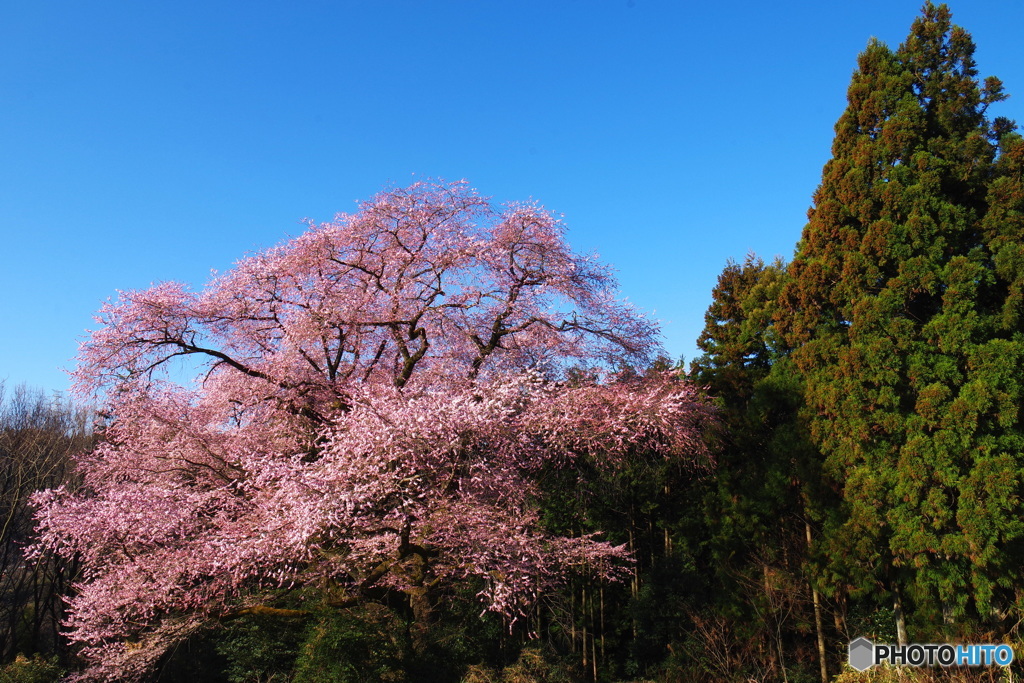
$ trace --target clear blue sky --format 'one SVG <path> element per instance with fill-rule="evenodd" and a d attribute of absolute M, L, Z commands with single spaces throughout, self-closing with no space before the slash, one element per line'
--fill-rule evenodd
<path fill-rule="evenodd" d="M 728 258 L 741 259 L 748 251 L 790 258 L 825 161 L 855 59 L 872 35 L 894 46 L 903 40 L 920 7 L 918 0 L 865 0 L 857 3 L 652 0 L 391 0 L 282 2 L 205 0 L 93 2 L 34 0 L 0 5 L 0 379 L 56 391 L 68 388 L 61 367 L 68 367 L 97 307 L 117 291 L 175 279 L 200 287 L 212 269 L 224 270 L 245 253 L 274 245 L 301 231 L 304 216 L 325 221 L 389 183 L 406 184 L 416 177 L 464 178 L 497 201 L 533 198 L 565 216 L 574 248 L 598 253 L 618 270 L 622 294 L 661 321 L 668 353 L 692 358 L 715 279 Z M 951 3 L 955 21 L 974 34 L 981 76 L 998 75 L 1014 98 L 990 112 L 1024 121 L 1024 2 L 972 0 Z"/>

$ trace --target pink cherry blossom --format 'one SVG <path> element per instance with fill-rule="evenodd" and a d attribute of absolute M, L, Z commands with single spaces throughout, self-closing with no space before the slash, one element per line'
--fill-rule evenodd
<path fill-rule="evenodd" d="M 278 247 L 247 257 L 196 294 L 176 282 L 124 293 L 99 313 L 100 326 L 82 346 L 75 376 L 77 392 L 102 401 L 107 420 L 101 445 L 77 461 L 83 486 L 37 493 L 39 547 L 81 559 L 85 571 L 71 601 L 66 626 L 91 665 L 82 679 L 138 679 L 153 667 L 165 651 L 208 621 L 267 604 L 283 590 L 297 586 L 319 588 L 326 602 L 339 607 L 393 592 L 422 597 L 433 585 L 479 577 L 482 607 L 514 618 L 577 566 L 613 579 L 627 567 L 627 552 L 596 537 L 562 538 L 546 533 L 538 522 L 532 473 L 545 466 L 570 466 L 579 457 L 612 465 L 638 449 L 693 463 L 707 456 L 701 434 L 714 415 L 693 385 L 670 375 L 571 384 L 558 381 L 569 366 L 613 367 L 617 362 L 646 363 L 657 349 L 657 329 L 638 312 L 614 297 L 615 282 L 607 268 L 568 249 L 561 221 L 535 203 L 496 208 L 463 183 L 422 183 L 381 193 L 353 215 L 341 215 Z M 190 386 L 174 385 L 166 372 L 181 358 L 202 370 Z"/>

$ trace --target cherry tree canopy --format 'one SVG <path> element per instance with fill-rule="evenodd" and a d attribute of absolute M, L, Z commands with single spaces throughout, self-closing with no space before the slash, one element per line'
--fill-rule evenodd
<path fill-rule="evenodd" d="M 546 534 L 538 524 L 530 472 L 547 463 L 595 456 L 610 463 L 638 449 L 693 461 L 706 455 L 700 434 L 711 413 L 690 385 L 671 377 L 569 384 L 557 381 L 568 365 L 646 363 L 657 349 L 657 328 L 614 296 L 614 279 L 596 260 L 571 253 L 558 219 L 533 203 L 496 208 L 464 184 L 421 183 L 383 192 L 354 214 L 317 226 L 284 245 L 244 259 L 197 294 L 174 282 L 126 293 L 99 313 L 100 327 L 83 346 L 75 376 L 77 390 L 102 401 L 108 418 L 101 445 L 78 461 L 83 486 L 38 493 L 39 550 L 82 559 L 85 575 L 70 606 L 68 625 L 92 665 L 83 677 L 132 679 L 152 668 L 166 649 L 211 619 L 262 610 L 284 589 L 317 586 L 328 604 L 343 606 L 393 593 L 403 594 L 415 612 L 428 606 L 432 586 L 478 576 L 484 607 L 515 618 L 546 587 L 580 564 L 611 577 L 627 553 L 593 537 L 563 538 Z M 175 357 L 199 359 L 203 372 L 191 387 L 172 384 L 165 372 Z"/>

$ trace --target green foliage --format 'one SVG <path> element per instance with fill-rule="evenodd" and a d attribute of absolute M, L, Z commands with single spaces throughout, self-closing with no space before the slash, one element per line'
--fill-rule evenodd
<path fill-rule="evenodd" d="M 499 669 L 481 665 L 471 666 L 461 683 L 573 683 L 582 679 L 579 669 L 564 657 L 557 655 L 551 648 L 533 645 L 523 648 L 517 660 L 508 666 Z"/>
<path fill-rule="evenodd" d="M 404 666 L 408 648 L 404 638 L 403 629 L 396 615 L 386 608 L 370 604 L 357 614 L 341 611 L 324 614 L 309 627 L 298 658 L 295 663 L 295 683 L 325 683 L 330 682 L 363 683 L 408 680 Z"/>
<path fill-rule="evenodd" d="M 61 679 L 65 673 L 64 669 L 60 666 L 57 657 L 47 658 L 37 654 L 30 659 L 22 655 L 18 655 L 14 660 L 0 669 L 0 683 L 55 683 Z"/>
<path fill-rule="evenodd" d="M 712 292 L 712 302 L 705 316 L 705 326 L 696 344 L 705 353 L 691 364 L 691 372 L 697 381 L 711 387 L 711 392 L 730 408 L 737 408 L 751 399 L 755 382 L 766 376 L 775 358 L 781 353 L 780 342 L 773 325 L 778 296 L 785 280 L 785 264 L 780 258 L 768 265 L 754 254 L 748 254 L 743 263 L 728 262 Z"/>
<path fill-rule="evenodd" d="M 225 661 L 223 680 L 233 683 L 247 683 L 255 681 L 271 683 L 291 680 L 292 669 L 306 635 L 307 626 L 304 620 L 266 616 L 254 616 L 229 622 L 215 640 L 215 650 Z"/>
<path fill-rule="evenodd" d="M 1018 411 L 1024 396 L 1019 378 L 1024 360 L 1024 339 L 1017 324 L 1023 287 L 1019 138 L 1008 121 L 988 122 L 985 108 L 1004 98 L 998 79 L 977 80 L 970 35 L 952 24 L 948 8 L 928 3 L 898 51 L 874 40 L 861 55 L 848 94 L 849 106 L 837 124 L 832 159 L 827 163 L 783 295 L 779 324 L 805 382 L 805 414 L 813 440 L 824 455 L 824 471 L 840 503 L 822 518 L 827 525 L 823 551 L 831 572 L 868 596 L 884 589 L 908 595 L 917 607 L 918 628 L 933 634 L 936 624 L 974 616 L 985 619 L 1013 602 L 1012 586 L 1020 583 L 1024 519 L 1020 505 L 1023 435 Z"/>
<path fill-rule="evenodd" d="M 744 663 L 743 639 L 763 639 L 755 625 L 768 626 L 773 614 L 760 607 L 770 592 L 744 594 L 744 579 L 758 569 L 807 577 L 834 609 L 836 637 L 869 625 L 855 614 L 880 615 L 904 594 L 913 608 L 911 623 L 921 638 L 973 632 L 1006 617 L 1016 601 L 1024 549 L 1024 516 L 1021 505 L 1024 442 L 1018 410 L 1024 399 L 1020 378 L 1024 353 L 1020 321 L 1024 308 L 1024 145 L 1008 120 L 987 121 L 985 108 L 1004 98 L 997 78 L 977 81 L 970 35 L 951 24 L 949 10 L 927 3 L 907 40 L 896 52 L 874 40 L 860 57 L 849 91 L 849 107 L 837 124 L 835 142 L 793 263 L 767 266 L 754 256 L 726 266 L 715 289 L 691 373 L 719 399 L 730 432 L 719 450 L 717 478 L 704 490 L 707 547 L 725 600 L 701 616 L 704 638 L 719 643 L 718 674 L 763 676 Z M 809 608 L 805 603 L 787 622 L 786 648 L 804 648 Z"/>
<path fill-rule="evenodd" d="M 699 534 L 704 540 L 713 586 L 714 603 L 694 614 L 694 627 L 683 645 L 691 662 L 688 666 L 677 657 L 671 666 L 707 680 L 757 680 L 782 676 L 792 681 L 800 668 L 798 660 L 785 652 L 804 651 L 803 661 L 818 661 L 811 645 L 814 629 L 806 571 L 809 502 L 817 498 L 818 453 L 809 443 L 798 414 L 803 402 L 803 379 L 789 358 L 789 350 L 775 329 L 780 293 L 789 279 L 781 258 L 768 265 L 750 254 L 742 265 L 729 262 L 719 278 L 699 343 L 705 353 L 692 364 L 693 376 L 718 398 L 728 430 L 718 450 L 716 478 L 701 482 L 699 493 L 703 501 L 703 528 Z"/>
<path fill-rule="evenodd" d="M 477 594 L 483 586 L 472 582 L 437 594 L 430 621 L 422 638 L 414 637 L 413 631 L 417 626 L 408 605 L 387 606 L 371 603 L 342 610 L 328 608 L 315 613 L 305 626 L 294 662 L 293 679 L 296 683 L 339 682 L 435 681 L 439 683 L 459 681 L 471 665 L 499 667 L 517 655 L 522 639 L 511 637 L 508 624 L 499 616 L 491 613 L 481 614 Z"/>
<path fill-rule="evenodd" d="M 691 374 L 698 383 L 707 386 L 720 404 L 728 431 L 717 455 L 717 476 L 708 482 L 703 496 L 708 540 L 718 568 L 728 573 L 735 564 L 742 564 L 752 551 L 779 547 L 780 515 L 794 504 L 795 444 L 777 428 L 792 421 L 800 398 L 799 381 L 774 368 L 787 355 L 773 327 L 779 294 L 786 281 L 785 263 L 778 259 L 769 266 L 752 254 L 740 265 L 729 261 L 719 278 L 698 344 L 705 353 L 691 365 Z"/>
<path fill-rule="evenodd" d="M 159 680 L 172 681 L 258 683 L 293 681 L 297 683 L 391 681 L 458 681 L 471 664 L 500 667 L 519 653 L 520 641 L 508 638 L 508 628 L 499 617 L 489 614 L 482 616 L 475 594 L 481 587 L 467 585 L 458 591 L 442 594 L 426 634 L 425 647 L 417 648 L 411 635 L 412 615 L 407 606 L 370 603 L 350 608 L 317 607 L 316 593 L 310 590 L 283 602 L 289 609 L 308 610 L 305 617 L 256 614 L 230 619 L 191 638 L 176 649 L 160 669 Z"/>

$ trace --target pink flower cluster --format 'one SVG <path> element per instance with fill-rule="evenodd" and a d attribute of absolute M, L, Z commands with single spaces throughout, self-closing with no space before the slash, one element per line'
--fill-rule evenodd
<path fill-rule="evenodd" d="M 538 525 L 532 471 L 587 456 L 610 463 L 640 449 L 692 461 L 707 455 L 700 436 L 712 413 L 692 386 L 668 375 L 627 382 L 560 383 L 559 373 L 571 364 L 644 361 L 655 348 L 657 331 L 644 317 L 612 297 L 614 280 L 596 261 L 571 254 L 558 219 L 531 204 L 496 209 L 464 184 L 421 183 L 382 193 L 353 216 L 340 216 L 277 248 L 246 258 L 197 295 L 174 283 L 123 294 L 101 311 L 101 326 L 83 346 L 75 376 L 79 392 L 102 398 L 108 419 L 99 448 L 79 459 L 82 487 L 37 493 L 39 547 L 81 559 L 85 574 L 70 605 L 67 627 L 93 665 L 84 679 L 141 677 L 165 650 L 211 619 L 265 603 L 290 586 L 319 587 L 326 601 L 343 606 L 388 591 L 410 592 L 469 577 L 482 578 L 484 607 L 514 617 L 575 566 L 615 577 L 627 552 L 592 537 L 560 539 Z M 200 361 L 202 373 L 191 388 L 170 383 L 160 374 L 181 356 Z"/>

